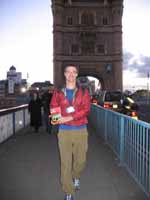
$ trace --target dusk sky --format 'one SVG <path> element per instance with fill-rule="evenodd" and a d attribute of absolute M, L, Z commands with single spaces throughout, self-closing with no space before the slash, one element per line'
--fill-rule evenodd
<path fill-rule="evenodd" d="M 6 73 L 13 64 L 16 68 L 17 72 L 22 72 L 23 78 L 27 78 L 27 73 L 29 73 L 29 79 L 30 83 L 41 81 L 49 80 L 53 83 L 53 50 L 52 23 L 51 2 L 47 0 L 0 0 L 0 71 L 0 80 L 6 79 Z M 124 0 L 123 27 L 123 48 L 124 54 L 129 53 L 132 55 L 126 57 L 126 65 L 123 73 L 124 85 L 128 85 L 135 86 L 139 84 L 146 86 L 146 76 L 148 72 L 150 72 L 150 51 L 150 29 L 149 25 L 150 17 L 150 0 Z M 145 69 L 143 75 L 141 75 L 142 69 Z"/>

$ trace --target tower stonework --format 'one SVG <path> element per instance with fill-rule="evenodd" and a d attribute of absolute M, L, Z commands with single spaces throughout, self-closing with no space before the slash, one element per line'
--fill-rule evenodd
<path fill-rule="evenodd" d="M 123 4 L 123 0 L 52 0 L 53 24 L 54 70 L 54 84 L 57 86 L 63 84 L 63 69 L 66 65 L 71 64 L 75 64 L 79 66 L 80 71 L 79 76 L 92 76 L 100 80 L 103 89 L 115 90 L 122 89 L 122 24 Z"/>

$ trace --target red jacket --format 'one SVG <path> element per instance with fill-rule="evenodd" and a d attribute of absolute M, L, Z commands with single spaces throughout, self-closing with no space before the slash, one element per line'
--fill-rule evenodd
<path fill-rule="evenodd" d="M 63 90 L 55 90 L 52 97 L 50 105 L 50 108 L 60 107 L 61 109 L 61 115 L 64 116 L 70 116 L 70 114 L 73 118 L 73 120 L 65 123 L 65 124 L 70 125 L 76 126 L 83 125 L 87 124 L 87 115 L 89 114 L 90 110 L 90 96 L 88 91 L 86 88 L 83 92 L 83 89 L 81 88 L 76 89 L 73 96 L 73 100 L 71 105 L 70 104 L 66 96 L 65 92 L 65 88 L 61 89 Z M 66 110 L 69 106 L 72 106 L 74 107 L 75 111 L 71 113 L 67 113 Z"/>

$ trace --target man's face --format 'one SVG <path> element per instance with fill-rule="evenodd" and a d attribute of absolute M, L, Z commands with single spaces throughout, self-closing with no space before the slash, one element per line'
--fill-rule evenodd
<path fill-rule="evenodd" d="M 78 71 L 77 71 L 76 67 L 72 66 L 67 66 L 69 67 L 66 67 L 64 74 L 64 75 L 66 79 L 66 81 L 71 82 L 75 82 L 78 75 Z"/>

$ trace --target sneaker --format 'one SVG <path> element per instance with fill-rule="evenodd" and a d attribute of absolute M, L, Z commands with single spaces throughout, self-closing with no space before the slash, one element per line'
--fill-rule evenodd
<path fill-rule="evenodd" d="M 71 195 L 66 195 L 64 200 L 73 200 L 73 196 L 70 194 Z"/>
<path fill-rule="evenodd" d="M 75 189 L 75 190 L 79 190 L 80 188 L 80 180 L 75 178 L 73 181 Z"/>

